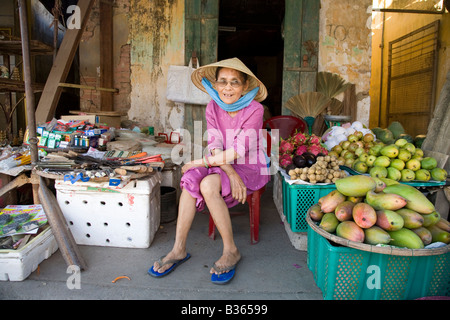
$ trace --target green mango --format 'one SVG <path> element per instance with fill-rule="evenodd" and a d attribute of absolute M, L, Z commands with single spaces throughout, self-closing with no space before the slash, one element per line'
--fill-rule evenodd
<path fill-rule="evenodd" d="M 326 231 L 330 233 L 334 233 L 339 223 L 339 221 L 336 217 L 334 213 L 325 213 L 323 216 L 319 225 L 319 227 Z"/>
<path fill-rule="evenodd" d="M 402 228 L 402 229 L 395 231 L 388 231 L 389 234 L 392 239 L 388 244 L 393 245 L 402 248 L 407 247 L 405 248 L 416 249 L 422 249 L 424 248 L 424 244 L 421 239 L 417 234 L 410 230 L 406 228 Z"/>
<path fill-rule="evenodd" d="M 426 157 L 422 159 L 421 164 L 421 168 L 429 170 L 431 170 L 437 167 L 437 162 L 435 158 L 431 157 Z"/>

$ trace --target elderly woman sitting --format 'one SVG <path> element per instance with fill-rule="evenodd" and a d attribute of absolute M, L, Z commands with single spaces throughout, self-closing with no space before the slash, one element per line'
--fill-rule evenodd
<path fill-rule="evenodd" d="M 191 257 L 186 248 L 186 240 L 196 212 L 203 210 L 206 204 L 223 240 L 223 253 L 210 270 L 212 282 L 218 284 L 230 282 L 235 273 L 235 267 L 242 257 L 234 241 L 229 209 L 239 203 L 244 203 L 248 195 L 264 186 L 270 179 L 263 145 L 259 134 L 263 124 L 263 107 L 259 102 L 266 98 L 267 90 L 260 80 L 237 58 L 225 60 L 195 69 L 191 79 L 198 88 L 208 93 L 212 99 L 206 107 L 206 116 L 208 135 L 208 154 L 203 157 L 186 163 L 182 168 L 181 192 L 175 241 L 172 251 L 153 264 L 148 273 L 155 277 L 165 276 Z"/>

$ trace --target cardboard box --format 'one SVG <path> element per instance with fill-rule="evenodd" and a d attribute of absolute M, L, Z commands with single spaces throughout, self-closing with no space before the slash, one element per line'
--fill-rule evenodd
<path fill-rule="evenodd" d="M 76 120 L 84 120 L 88 121 L 93 124 L 106 124 L 106 125 L 111 127 L 120 128 L 121 122 L 121 116 L 119 115 L 103 115 L 91 114 L 88 114 L 84 115 L 67 115 L 61 116 L 61 120 L 67 121 Z"/>

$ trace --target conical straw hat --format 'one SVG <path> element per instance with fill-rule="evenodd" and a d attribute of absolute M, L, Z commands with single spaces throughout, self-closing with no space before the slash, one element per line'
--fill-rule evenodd
<path fill-rule="evenodd" d="M 247 90 L 244 94 L 259 86 L 259 90 L 255 98 L 256 101 L 260 102 L 264 100 L 267 96 L 267 90 L 263 83 L 246 67 L 244 63 L 237 58 L 231 58 L 200 67 L 193 72 L 191 76 L 192 81 L 196 87 L 205 92 L 207 91 L 203 86 L 201 82 L 203 77 L 206 77 L 213 85 L 216 80 L 215 77 L 216 71 L 218 67 L 224 67 L 234 69 L 242 72 L 248 75 L 249 85 Z"/>

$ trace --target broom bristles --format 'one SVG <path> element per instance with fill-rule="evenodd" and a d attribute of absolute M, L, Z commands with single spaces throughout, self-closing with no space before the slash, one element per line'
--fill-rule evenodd
<path fill-rule="evenodd" d="M 315 117 L 323 112 L 327 107 L 331 100 L 323 94 L 319 92 L 307 92 L 291 97 L 286 103 L 286 108 L 287 108 L 299 116 L 303 118 L 310 116 L 311 117 Z"/>
<path fill-rule="evenodd" d="M 316 85 L 317 87 L 317 91 L 323 93 L 326 97 L 331 98 L 335 97 L 346 90 L 352 83 L 347 82 L 341 77 L 337 74 L 332 73 L 328 72 L 318 72 L 317 77 Z"/>

